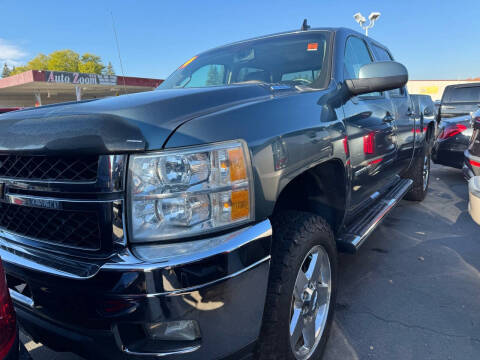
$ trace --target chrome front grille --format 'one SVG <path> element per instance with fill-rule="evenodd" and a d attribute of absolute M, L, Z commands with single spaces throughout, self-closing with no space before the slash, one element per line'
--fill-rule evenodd
<path fill-rule="evenodd" d="M 0 154 L 0 177 L 7 178 L 31 180 L 88 182 L 97 180 L 98 163 L 99 157 L 95 156 L 68 157 L 62 156 L 30 156 L 7 154 Z"/>

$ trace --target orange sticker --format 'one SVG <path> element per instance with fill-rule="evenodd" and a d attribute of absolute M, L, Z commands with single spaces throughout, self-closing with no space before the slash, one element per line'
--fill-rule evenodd
<path fill-rule="evenodd" d="M 308 43 L 307 47 L 307 51 L 317 51 L 318 49 L 318 43 Z"/>
<path fill-rule="evenodd" d="M 184 69 L 186 67 L 195 60 L 198 56 L 194 56 L 178 68 L 180 69 Z"/>

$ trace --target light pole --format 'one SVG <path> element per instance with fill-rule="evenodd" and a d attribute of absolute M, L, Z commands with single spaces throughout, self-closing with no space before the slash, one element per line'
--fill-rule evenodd
<path fill-rule="evenodd" d="M 366 20 L 364 16 L 359 12 L 353 15 L 355 20 L 365 31 L 366 36 L 368 36 L 368 29 L 372 28 L 374 26 L 376 19 L 377 21 L 381 14 L 380 12 L 373 12 L 369 15 L 369 19 L 370 21 L 368 25 L 365 24 Z"/>

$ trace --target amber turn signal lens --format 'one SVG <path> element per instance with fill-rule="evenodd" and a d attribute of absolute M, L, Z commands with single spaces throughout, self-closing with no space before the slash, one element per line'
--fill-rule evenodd
<path fill-rule="evenodd" d="M 231 198 L 232 209 L 231 210 L 231 220 L 238 220 L 243 218 L 247 218 L 250 214 L 249 194 L 249 190 L 239 190 L 237 191 L 232 191 Z"/>
<path fill-rule="evenodd" d="M 242 148 L 236 148 L 234 149 L 228 150 L 229 161 L 230 165 L 230 179 L 232 182 L 240 180 L 246 180 L 247 176 L 245 161 L 243 154 Z"/>

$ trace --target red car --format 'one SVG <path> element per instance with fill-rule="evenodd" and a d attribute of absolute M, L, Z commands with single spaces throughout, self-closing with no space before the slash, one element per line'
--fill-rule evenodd
<path fill-rule="evenodd" d="M 0 114 L 13 111 L 19 110 L 22 108 L 16 107 L 14 108 L 0 108 Z"/>
<path fill-rule="evenodd" d="M 5 273 L 0 258 L 0 360 L 9 360 L 18 359 L 19 355 L 19 343 L 18 330 L 14 308 L 6 283 Z"/>

